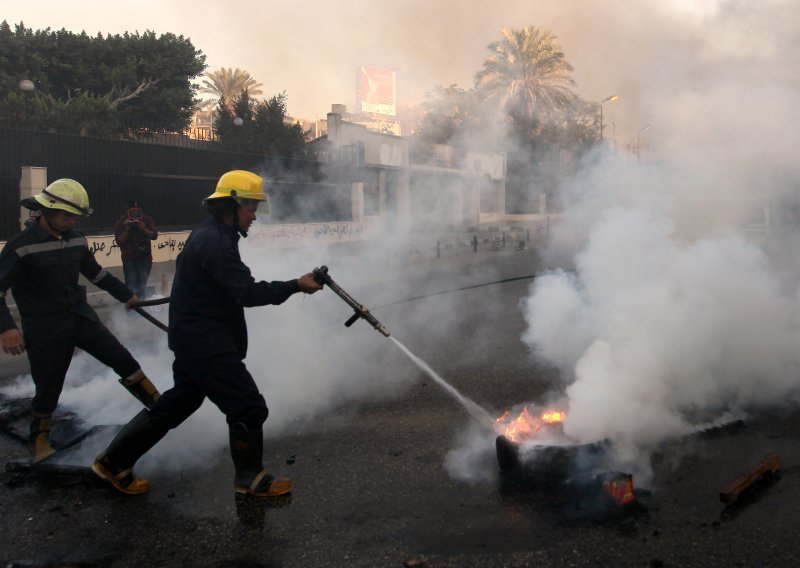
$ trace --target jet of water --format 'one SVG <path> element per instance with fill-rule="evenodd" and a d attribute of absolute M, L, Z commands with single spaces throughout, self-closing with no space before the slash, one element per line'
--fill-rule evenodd
<path fill-rule="evenodd" d="M 473 419 L 482 426 L 494 431 L 495 421 L 489 413 L 482 407 L 470 399 L 461 394 L 458 390 L 448 383 L 438 374 L 424 361 L 415 355 L 399 341 L 394 336 L 390 336 L 391 340 L 422 370 L 431 378 L 449 395 L 462 405 Z"/>

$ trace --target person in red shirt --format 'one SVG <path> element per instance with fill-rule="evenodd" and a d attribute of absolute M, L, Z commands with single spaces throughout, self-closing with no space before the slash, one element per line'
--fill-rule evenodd
<path fill-rule="evenodd" d="M 125 283 L 137 296 L 143 299 L 146 297 L 146 286 L 152 267 L 151 241 L 157 239 L 158 233 L 153 220 L 150 216 L 144 215 L 139 200 L 130 201 L 128 210 L 116 223 L 114 229 L 117 244 L 120 247 Z"/>

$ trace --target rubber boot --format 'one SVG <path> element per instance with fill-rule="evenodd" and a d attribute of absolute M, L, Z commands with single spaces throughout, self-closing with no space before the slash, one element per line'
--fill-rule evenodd
<path fill-rule="evenodd" d="M 136 461 L 164 437 L 169 430 L 163 419 L 152 416 L 149 410 L 142 410 L 117 434 L 104 452 L 98 455 L 92 466 L 93 472 L 103 479 L 109 482 L 114 488 L 123 493 L 131 495 L 147 493 L 148 489 L 147 481 L 134 475 L 133 468 Z"/>
<path fill-rule="evenodd" d="M 235 477 L 234 486 L 237 493 L 260 497 L 273 497 L 289 493 L 292 488 L 292 482 L 286 478 L 275 478 L 267 472 L 263 465 L 262 459 L 263 453 L 263 433 L 262 428 L 248 430 L 244 424 L 237 423 L 230 426 L 229 430 L 230 438 L 230 449 L 235 468 Z"/>
<path fill-rule="evenodd" d="M 51 413 L 40 413 L 32 410 L 32 416 L 29 434 L 29 445 L 31 456 L 31 462 L 35 464 L 42 462 L 54 454 L 55 450 L 51 446 L 49 442 L 49 436 L 51 428 Z"/>
<path fill-rule="evenodd" d="M 143 371 L 140 369 L 126 378 L 118 380 L 135 398 L 144 404 L 146 408 L 150 409 L 160 397 L 160 393 Z"/>

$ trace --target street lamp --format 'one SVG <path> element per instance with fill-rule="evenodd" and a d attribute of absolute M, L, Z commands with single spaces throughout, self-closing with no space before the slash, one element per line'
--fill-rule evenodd
<path fill-rule="evenodd" d="M 652 127 L 648 124 L 638 130 L 636 138 L 636 151 L 637 163 L 640 159 L 640 133 Z"/>
<path fill-rule="evenodd" d="M 600 137 L 601 143 L 603 140 L 603 105 L 605 102 L 614 101 L 620 98 L 616 95 L 612 95 L 607 97 L 600 102 Z"/>
<path fill-rule="evenodd" d="M 25 112 L 25 118 L 24 122 L 27 127 L 29 120 L 29 93 L 32 93 L 35 89 L 35 85 L 32 80 L 26 79 L 22 79 L 19 84 L 19 89 L 23 92 Z"/>
<path fill-rule="evenodd" d="M 233 120 L 233 124 L 238 127 L 243 125 L 243 121 L 244 122 L 242 118 L 237 116 Z"/>

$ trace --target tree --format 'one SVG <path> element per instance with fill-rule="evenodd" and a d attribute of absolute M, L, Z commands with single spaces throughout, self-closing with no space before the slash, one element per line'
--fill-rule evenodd
<path fill-rule="evenodd" d="M 190 81 L 205 69 L 205 56 L 193 46 L 189 39 L 169 33 L 158 36 L 152 31 L 130 34 L 88 36 L 85 32 L 75 34 L 66 30 L 52 31 L 48 29 L 35 31 L 19 23 L 12 29 L 4 20 L 0 26 L 0 111 L 5 122 L 11 122 L 23 114 L 29 125 L 50 130 L 87 134 L 107 134 L 132 129 L 150 131 L 180 131 L 188 126 L 196 104 L 196 88 Z M 20 79 L 28 79 L 34 82 L 36 89 L 26 100 L 19 96 L 18 86 Z M 20 101 L 30 108 L 20 108 Z"/>
<path fill-rule="evenodd" d="M 501 30 L 502 40 L 490 43 L 488 47 L 492 53 L 483 64 L 483 69 L 476 74 L 476 84 L 485 99 L 492 100 L 514 120 L 545 120 L 570 107 L 576 98 L 571 88 L 576 84 L 570 75 L 574 68 L 567 62 L 554 34 L 543 32 L 531 25 L 519 30 L 505 28 Z"/>
<path fill-rule="evenodd" d="M 257 82 L 249 73 L 238 68 L 234 69 L 228 68 L 221 68 L 215 71 L 204 73 L 205 78 L 200 93 L 213 95 L 214 99 L 204 103 L 205 108 L 214 104 L 217 99 L 225 99 L 229 111 L 233 111 L 233 101 L 241 92 L 247 90 L 250 96 L 262 95 L 262 91 L 258 88 L 263 85 Z"/>
<path fill-rule="evenodd" d="M 285 124 L 286 110 L 286 96 L 285 91 L 265 101 L 255 101 L 251 98 L 248 90 L 243 90 L 233 101 L 232 110 L 223 97 L 219 99 L 216 109 L 215 133 L 221 144 L 226 150 L 294 158 L 308 158 L 305 134 L 299 124 Z M 235 118 L 241 119 L 241 125 L 234 122 Z"/>
<path fill-rule="evenodd" d="M 422 140 L 433 143 L 448 144 L 461 133 L 468 129 L 469 124 L 477 117 L 477 102 L 474 91 L 466 91 L 454 84 L 448 87 L 435 86 L 431 93 L 426 93 L 426 100 L 421 104 L 424 114 L 419 126 L 418 135 Z"/>

